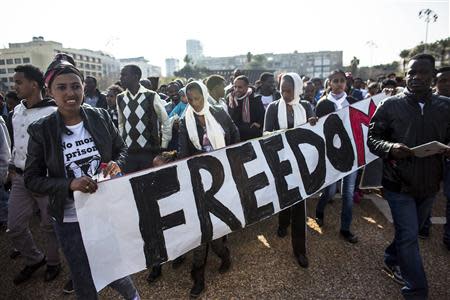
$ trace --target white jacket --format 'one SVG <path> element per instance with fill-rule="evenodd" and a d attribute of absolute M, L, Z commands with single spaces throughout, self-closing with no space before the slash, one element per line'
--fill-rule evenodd
<path fill-rule="evenodd" d="M 50 99 L 44 99 L 42 102 L 29 109 L 25 105 L 25 100 L 22 100 L 20 104 L 15 107 L 12 118 L 13 136 L 14 145 L 12 151 L 11 163 L 16 167 L 24 170 L 27 156 L 27 151 L 29 136 L 27 130 L 29 125 L 35 121 L 56 111 L 57 108 L 54 101 Z"/>

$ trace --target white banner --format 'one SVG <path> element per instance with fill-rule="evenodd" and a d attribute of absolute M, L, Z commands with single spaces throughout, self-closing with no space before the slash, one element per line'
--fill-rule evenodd
<path fill-rule="evenodd" d="M 100 290 L 112 281 L 175 258 L 204 243 L 218 238 L 269 217 L 311 195 L 375 159 L 366 146 L 369 120 L 379 102 L 387 96 L 380 94 L 370 99 L 366 99 L 320 119 L 315 126 L 306 124 L 294 129 L 277 132 L 265 137 L 241 143 L 209 153 L 196 156 L 169 164 L 99 183 L 99 188 L 95 194 L 75 193 L 75 202 L 82 235 L 96 289 Z"/>

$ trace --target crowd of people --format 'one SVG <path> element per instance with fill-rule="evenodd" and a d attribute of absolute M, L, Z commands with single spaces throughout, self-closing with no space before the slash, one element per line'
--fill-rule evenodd
<path fill-rule="evenodd" d="M 83 75 L 77 68 L 73 58 L 66 54 L 58 54 L 45 73 L 30 64 L 16 67 L 14 77 L 14 90 L 0 97 L 0 221 L 12 242 L 11 258 L 24 256 L 25 266 L 13 279 L 15 285 L 23 284 L 40 268 L 46 266 L 44 281 L 53 281 L 61 271 L 61 249 L 71 272 L 63 292 L 75 293 L 78 299 L 98 299 L 82 239 L 72 192 L 95 193 L 98 187 L 98 176 L 113 177 L 160 165 L 197 154 L 213 151 L 236 143 L 262 137 L 265 133 L 296 127 L 309 122 L 313 127 L 320 118 L 380 92 L 390 96 L 379 105 L 370 123 L 368 134 L 368 148 L 383 160 L 383 194 L 390 206 L 394 221 L 395 237 L 384 253 L 384 268 L 393 279 L 402 285 L 403 296 L 407 299 L 427 299 L 428 287 L 417 238 L 429 236 L 431 208 L 443 181 L 447 204 L 447 221 L 450 213 L 450 150 L 423 158 L 415 157 L 411 148 L 433 141 L 449 144 L 450 137 L 450 66 L 435 70 L 434 56 L 423 54 L 411 58 L 404 78 L 392 74 L 378 79 L 365 81 L 341 70 L 332 71 L 325 81 L 293 73 L 263 73 L 253 85 L 238 68 L 228 80 L 218 74 L 198 79 L 178 79 L 161 86 L 155 78 L 143 78 L 138 65 L 127 65 L 121 70 L 120 80 L 103 92 L 99 91 L 96 78 Z M 280 212 L 277 234 L 281 239 L 286 236 L 290 224 L 293 252 L 298 264 L 306 269 L 309 265 L 305 243 L 305 200 Z M 225 236 L 193 249 L 191 297 L 199 297 L 205 288 L 205 270 L 209 247 L 221 260 L 220 273 L 227 272 L 231 265 L 230 250 Z M 342 205 L 340 235 L 345 242 L 358 243 L 358 236 L 351 228 L 353 203 L 360 201 L 361 194 L 358 188 L 358 170 L 341 179 Z M 338 190 L 338 182 L 323 188 L 316 209 L 315 221 L 319 227 L 324 225 L 326 207 Z M 127 299 L 141 299 L 131 277 L 124 277 L 109 285 Z M 40 249 L 34 241 L 28 226 L 38 207 L 41 229 L 46 239 L 46 249 Z M 150 285 L 161 276 L 161 266 L 151 266 L 147 279 Z M 450 223 L 446 222 L 443 242 L 450 252 Z M 171 262 L 176 269 L 184 260 L 184 255 Z"/>

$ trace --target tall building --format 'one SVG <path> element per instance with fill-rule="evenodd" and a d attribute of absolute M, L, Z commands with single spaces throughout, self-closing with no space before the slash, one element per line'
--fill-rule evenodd
<path fill-rule="evenodd" d="M 166 75 L 167 77 L 174 76 L 174 72 L 179 70 L 179 60 L 174 58 L 168 58 L 165 60 L 166 66 Z"/>
<path fill-rule="evenodd" d="M 319 51 L 320 52 L 297 53 L 299 52 L 281 54 L 267 53 L 261 54 L 265 59 L 264 68 L 271 69 L 281 72 L 296 72 L 301 75 L 306 75 L 310 77 L 317 77 L 324 78 L 328 76 L 333 70 L 342 68 L 343 62 L 343 51 Z M 245 67 L 248 61 L 247 55 L 238 55 L 240 56 L 224 57 L 204 57 L 197 62 L 197 65 L 205 67 L 211 70 L 226 70 Z"/>
<path fill-rule="evenodd" d="M 136 65 L 141 69 L 142 73 L 142 78 L 153 77 L 160 77 L 161 75 L 161 67 L 149 64 L 149 61 L 143 57 L 135 57 L 133 58 L 129 58 L 119 59 L 120 64 L 120 68 L 123 68 L 125 65 L 132 64 Z"/>
<path fill-rule="evenodd" d="M 193 62 L 196 62 L 203 57 L 203 48 L 200 41 L 199 40 L 195 40 L 191 39 L 190 40 L 186 40 L 186 54 L 191 58 Z"/>
<path fill-rule="evenodd" d="M 13 84 L 14 67 L 23 64 L 32 64 L 38 67 L 44 72 L 57 53 L 69 53 L 74 59 L 78 69 L 82 72 L 84 76 L 93 76 L 99 79 L 99 83 L 106 85 L 119 78 L 120 64 L 114 57 L 104 52 L 85 49 L 64 48 L 61 43 L 52 41 L 47 41 L 41 36 L 37 37 L 33 37 L 32 41 L 21 43 L 10 43 L 8 48 L 0 49 L 0 81 L 5 87 L 10 89 Z"/>

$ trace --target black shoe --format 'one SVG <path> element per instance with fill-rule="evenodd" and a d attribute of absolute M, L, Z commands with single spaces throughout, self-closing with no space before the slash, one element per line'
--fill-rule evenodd
<path fill-rule="evenodd" d="M 178 269 L 183 263 L 185 259 L 185 257 L 186 256 L 182 255 L 178 257 L 174 260 L 173 260 L 172 264 L 172 268 L 174 269 Z"/>
<path fill-rule="evenodd" d="M 277 232 L 278 237 L 283 238 L 287 235 L 287 228 L 284 228 L 278 227 Z"/>
<path fill-rule="evenodd" d="M 392 280 L 399 284 L 403 286 L 405 285 L 405 282 L 403 278 L 402 277 L 399 266 L 397 265 L 388 265 L 385 261 L 384 264 L 383 269 Z"/>
<path fill-rule="evenodd" d="M 200 280 L 202 281 L 194 281 L 194 284 L 190 291 L 190 297 L 193 298 L 198 298 L 204 290 L 205 289 L 205 285 L 204 280 Z"/>
<path fill-rule="evenodd" d="M 160 266 L 154 266 L 149 274 L 148 273 L 147 282 L 150 284 L 156 281 L 161 275 L 162 267 Z"/>
<path fill-rule="evenodd" d="M 13 250 L 10 254 L 10 258 L 13 259 L 15 259 L 21 255 L 21 252 L 15 249 L 13 249 Z"/>
<path fill-rule="evenodd" d="M 419 230 L 418 237 L 422 239 L 428 239 L 430 236 L 430 228 L 428 227 L 423 227 L 423 228 Z"/>
<path fill-rule="evenodd" d="M 220 274 L 224 274 L 225 273 L 230 269 L 231 265 L 231 258 L 229 252 L 228 253 L 225 257 L 221 258 L 221 264 L 218 271 L 219 271 Z"/>
<path fill-rule="evenodd" d="M 296 255 L 297 261 L 299 265 L 303 268 L 308 268 L 309 264 L 309 261 L 307 257 L 305 256 L 307 255 L 300 254 L 298 255 Z"/>
<path fill-rule="evenodd" d="M 354 244 L 358 242 L 358 239 L 354 234 L 349 231 L 344 230 L 340 230 L 340 234 L 344 239 L 350 243 Z"/>
<path fill-rule="evenodd" d="M 66 294 L 70 294 L 74 293 L 73 281 L 71 279 L 64 285 L 63 289 L 63 293 Z"/>
<path fill-rule="evenodd" d="M 42 261 L 30 266 L 26 266 L 13 280 L 14 284 L 17 285 L 18 285 L 30 279 L 33 273 L 46 264 L 46 259 L 45 256 L 42 260 Z"/>
<path fill-rule="evenodd" d="M 191 271 L 191 278 L 193 279 L 194 283 L 192 287 L 190 292 L 190 296 L 191 298 L 195 298 L 199 297 L 202 292 L 203 292 L 205 288 L 204 271 L 205 271 L 204 266 L 199 268 L 194 267 Z"/>
<path fill-rule="evenodd" d="M 54 280 L 59 274 L 61 270 L 61 265 L 59 264 L 57 265 L 47 265 L 47 269 L 46 269 L 44 277 L 44 281 L 47 282 Z"/>

